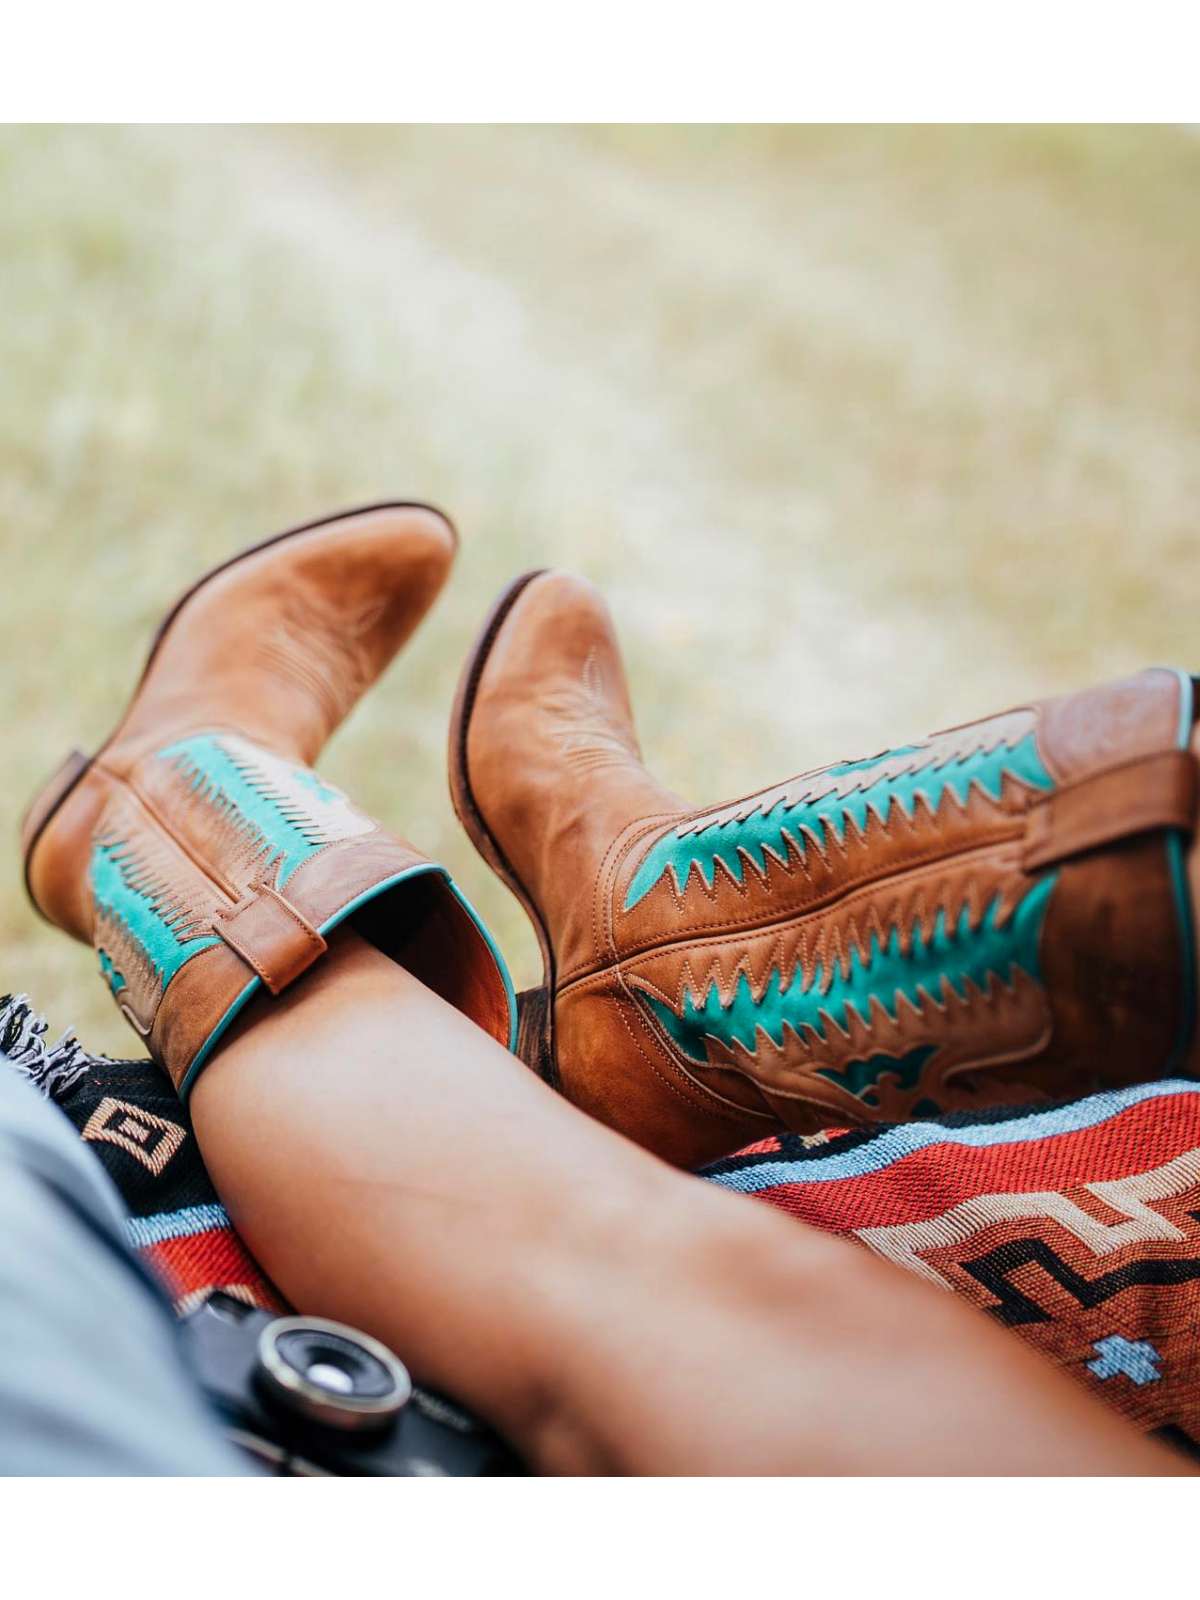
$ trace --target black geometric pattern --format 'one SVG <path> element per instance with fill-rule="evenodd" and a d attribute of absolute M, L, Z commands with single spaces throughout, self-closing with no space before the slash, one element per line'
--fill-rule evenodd
<path fill-rule="evenodd" d="M 1008 1242 L 985 1255 L 961 1266 L 996 1297 L 998 1303 L 985 1309 L 1002 1324 L 1010 1327 L 1052 1320 L 1052 1314 L 1008 1281 L 1008 1275 L 1031 1263 L 1036 1263 L 1084 1308 L 1092 1309 L 1130 1287 L 1168 1287 L 1200 1280 L 1200 1258 L 1166 1260 L 1147 1257 L 1088 1280 L 1075 1271 L 1043 1239 L 1029 1238 Z"/>

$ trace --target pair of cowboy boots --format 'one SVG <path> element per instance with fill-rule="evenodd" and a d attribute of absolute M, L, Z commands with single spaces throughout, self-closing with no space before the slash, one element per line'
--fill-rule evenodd
<path fill-rule="evenodd" d="M 252 996 L 300 982 L 345 920 L 522 1057 L 579 1107 L 682 1166 L 699 1164 L 763 1136 L 1071 1095 L 1195 1069 L 1197 733 L 1192 679 L 1168 669 L 1026 706 L 869 757 L 836 763 L 732 803 L 697 811 L 661 786 L 642 765 L 612 620 L 592 586 L 561 572 L 529 573 L 501 595 L 464 668 L 453 716 L 449 776 L 456 810 L 480 852 L 526 907 L 542 945 L 544 984 L 516 999 L 496 946 L 447 873 L 362 813 L 310 768 L 325 741 L 410 635 L 448 574 L 456 543 L 446 520 L 423 506 L 382 506 L 300 528 L 254 548 L 202 579 L 167 616 L 125 719 L 93 759 L 73 756 L 32 806 L 22 835 L 29 893 L 48 919 L 93 946 L 116 1003 L 185 1096 L 231 1021 Z"/>

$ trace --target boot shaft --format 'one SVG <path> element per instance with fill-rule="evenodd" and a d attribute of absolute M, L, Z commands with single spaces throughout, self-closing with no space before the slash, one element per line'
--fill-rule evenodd
<path fill-rule="evenodd" d="M 701 1082 L 741 1073 L 788 1123 L 938 1114 L 978 1095 L 983 1072 L 993 1098 L 1019 1099 L 1160 1075 L 1180 1068 L 1192 1043 L 1195 971 L 1183 841 L 1194 825 L 1196 798 L 1191 679 L 1165 670 L 989 718 L 864 760 L 840 762 L 738 802 L 636 833 L 608 868 L 599 890 L 611 936 L 605 958 L 558 990 L 559 1015 L 603 981 L 634 1001 L 657 1047 Z"/>

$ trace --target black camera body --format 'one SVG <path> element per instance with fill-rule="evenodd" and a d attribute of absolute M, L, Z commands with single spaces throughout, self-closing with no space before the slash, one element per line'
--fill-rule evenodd
<path fill-rule="evenodd" d="M 524 1474 L 523 1464 L 490 1428 L 446 1399 L 415 1387 L 402 1363 L 386 1347 L 351 1328 L 314 1317 L 276 1317 L 223 1293 L 215 1293 L 181 1323 L 187 1354 L 207 1396 L 223 1418 L 228 1437 L 277 1474 L 299 1476 L 479 1476 Z"/>

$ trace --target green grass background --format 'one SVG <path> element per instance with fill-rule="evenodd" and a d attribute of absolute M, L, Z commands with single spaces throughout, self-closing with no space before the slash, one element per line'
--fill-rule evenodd
<path fill-rule="evenodd" d="M 457 832 L 443 781 L 447 709 L 466 646 L 498 586 L 532 564 L 577 567 L 605 587 L 623 633 L 648 760 L 681 792 L 706 802 L 1047 692 L 1162 660 L 1200 668 L 1200 140 L 1182 129 L 8 128 L 0 131 L 0 525 L 4 580 L 4 775 L 0 821 L 0 987 L 30 990 L 57 1028 L 74 1021 L 92 1046 L 123 1052 L 133 1043 L 106 999 L 90 953 L 39 923 L 24 903 L 14 836 L 29 794 L 72 745 L 96 744 L 118 716 L 164 607 L 206 565 L 286 525 L 381 496 L 433 499 L 454 515 L 464 543 L 452 583 L 410 649 L 334 740 L 323 766 L 361 802 L 454 869 L 528 983 L 536 969 L 524 918 Z"/>

